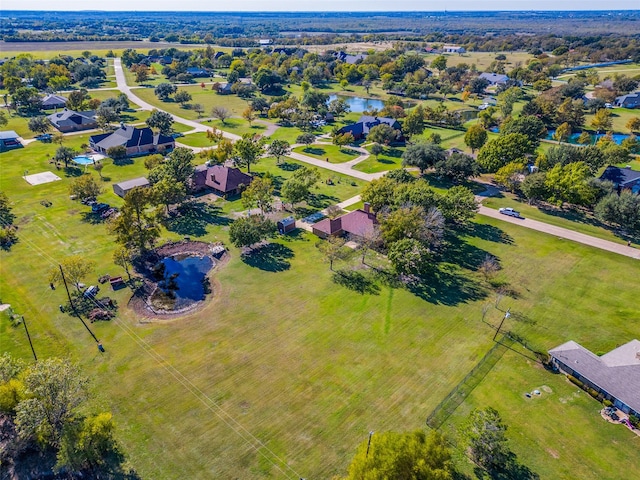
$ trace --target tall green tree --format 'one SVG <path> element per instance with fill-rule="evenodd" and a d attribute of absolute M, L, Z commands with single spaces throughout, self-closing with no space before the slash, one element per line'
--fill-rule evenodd
<path fill-rule="evenodd" d="M 481 148 L 486 142 L 488 137 L 488 134 L 486 130 L 481 124 L 477 123 L 472 125 L 465 134 L 464 139 L 465 144 L 472 149 L 472 154 L 476 150 Z"/>
<path fill-rule="evenodd" d="M 157 130 L 164 135 L 169 135 L 172 130 L 172 126 L 174 121 L 172 116 L 168 113 L 154 109 L 146 121 L 146 125 Z"/>
<path fill-rule="evenodd" d="M 336 236 L 331 236 L 324 240 L 319 242 L 318 247 L 324 258 L 330 265 L 330 270 L 333 271 L 333 266 L 335 261 L 347 258 L 348 254 L 350 253 L 345 246 L 346 242 L 344 238 Z"/>
<path fill-rule="evenodd" d="M 242 203 L 244 208 L 251 209 L 257 207 L 263 216 L 272 209 L 273 196 L 274 188 L 272 178 L 267 176 L 254 178 L 250 184 L 242 193 Z"/>
<path fill-rule="evenodd" d="M 28 125 L 29 130 L 35 133 L 40 134 L 44 134 L 48 132 L 51 128 L 51 124 L 48 118 L 44 116 L 37 116 L 29 118 Z"/>
<path fill-rule="evenodd" d="M 147 210 L 152 203 L 153 199 L 153 193 L 150 188 L 136 187 L 126 194 L 124 204 L 118 216 L 110 222 L 110 232 L 116 236 L 116 242 L 125 247 L 130 251 L 143 253 L 152 248 L 155 242 L 160 237 L 160 232 L 156 219 Z"/>
<path fill-rule="evenodd" d="M 435 164 L 436 174 L 448 178 L 454 182 L 460 183 L 463 182 L 469 178 L 478 176 L 480 172 L 479 166 L 476 160 L 471 156 L 460 153 L 453 153 Z"/>
<path fill-rule="evenodd" d="M 445 159 L 445 154 L 443 149 L 439 145 L 429 142 L 409 145 L 406 149 L 402 156 L 402 166 L 413 166 L 419 168 L 422 175 L 428 168 L 434 167 L 439 162 Z"/>
<path fill-rule="evenodd" d="M 68 168 L 69 164 L 73 159 L 76 155 L 75 150 L 70 147 L 64 146 L 62 145 L 56 149 L 54 156 L 54 160 L 57 162 L 63 162 L 66 168 Z"/>
<path fill-rule="evenodd" d="M 605 132 L 610 130 L 612 126 L 611 112 L 607 109 L 604 108 L 597 111 L 591 121 L 591 126 L 598 132 Z"/>
<path fill-rule="evenodd" d="M 288 141 L 284 140 L 280 140 L 276 139 L 277 140 L 272 141 L 268 148 L 268 153 L 276 158 L 276 163 L 279 164 L 281 157 L 289 155 L 291 152 L 291 147 Z"/>
<path fill-rule="evenodd" d="M 461 434 L 465 442 L 468 447 L 471 458 L 477 465 L 490 471 L 497 470 L 505 466 L 509 458 L 509 450 L 507 444 L 507 439 L 505 434 L 507 427 L 503 422 L 498 412 L 489 406 L 483 409 L 474 409 L 461 429 Z"/>
<path fill-rule="evenodd" d="M 616 225 L 630 233 L 640 233 L 640 196 L 633 193 L 627 190 L 623 190 L 620 194 L 613 193 L 606 196 L 599 201 L 595 208 L 595 213 L 596 217 L 605 222 Z"/>
<path fill-rule="evenodd" d="M 425 128 L 424 117 L 424 112 L 423 107 L 419 105 L 414 108 L 404 120 L 403 127 L 403 131 L 406 137 L 410 137 L 414 135 L 420 135 L 424 132 Z"/>
<path fill-rule="evenodd" d="M 249 174 L 251 165 L 256 163 L 259 161 L 260 157 L 264 151 L 265 141 L 263 137 L 257 136 L 250 134 L 244 134 L 241 139 L 237 140 L 234 145 L 234 159 L 239 166 L 247 166 L 247 171 Z"/>
<path fill-rule="evenodd" d="M 76 199 L 81 200 L 89 198 L 95 198 L 102 193 L 102 189 L 98 183 L 97 183 L 92 175 L 86 174 L 75 178 L 69 185 L 69 194 L 76 197 Z"/>
<path fill-rule="evenodd" d="M 367 136 L 367 141 L 377 143 L 388 145 L 393 142 L 397 140 L 400 134 L 399 130 L 393 129 L 389 124 L 382 123 L 371 128 Z"/>
<path fill-rule="evenodd" d="M 274 222 L 268 219 L 255 215 L 237 218 L 231 225 L 229 230 L 230 240 L 233 245 L 237 247 L 250 247 L 273 236 L 277 230 Z"/>
<path fill-rule="evenodd" d="M 503 166 L 516 160 L 525 158 L 526 154 L 534 153 L 534 147 L 530 142 L 527 136 L 519 133 L 510 133 L 512 134 L 502 135 L 490 140 L 481 148 L 478 154 L 478 163 L 483 170 L 489 173 L 493 173 Z"/>
<path fill-rule="evenodd" d="M 95 262 L 91 261 L 80 255 L 74 255 L 64 259 L 60 264 L 64 273 L 64 278 L 77 288 L 77 292 L 81 291 L 80 285 L 85 277 L 93 271 L 95 267 Z M 54 267 L 50 273 L 50 282 L 57 284 L 63 282 L 63 277 L 59 267 Z"/>
<path fill-rule="evenodd" d="M 186 188 L 184 184 L 176 181 L 169 177 L 165 177 L 153 185 L 152 190 L 153 191 L 154 203 L 158 205 L 165 205 L 166 213 L 168 214 L 170 210 L 170 206 L 181 203 L 186 197 Z"/>

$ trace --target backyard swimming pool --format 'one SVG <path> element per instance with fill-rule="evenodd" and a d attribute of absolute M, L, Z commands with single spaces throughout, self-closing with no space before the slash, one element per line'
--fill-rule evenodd
<path fill-rule="evenodd" d="M 86 155 L 79 155 L 75 157 L 74 156 L 73 160 L 76 164 L 83 165 L 90 165 L 94 163 L 94 159 Z"/>

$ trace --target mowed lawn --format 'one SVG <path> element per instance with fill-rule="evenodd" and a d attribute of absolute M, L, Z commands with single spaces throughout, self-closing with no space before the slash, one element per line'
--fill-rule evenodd
<path fill-rule="evenodd" d="M 300 146 L 293 149 L 294 152 L 302 154 L 322 160 L 328 160 L 329 163 L 342 163 L 357 159 L 360 153 L 348 147 L 341 147 L 337 145 L 316 143 L 308 146 Z"/>
<path fill-rule="evenodd" d="M 81 363 L 97 396 L 96 407 L 112 409 L 126 453 L 143 478 L 328 478 L 344 472 L 355 450 L 371 431 L 423 429 L 426 417 L 492 346 L 493 330 L 481 321 L 483 306 L 490 305 L 486 320 L 496 323 L 503 313 L 494 308 L 496 297 L 481 276 L 471 270 L 489 253 L 498 256 L 503 267 L 497 279 L 511 288 L 514 298 L 504 296 L 499 305 L 530 320 L 503 326 L 525 337 L 534 347 L 545 350 L 574 339 L 593 351 L 605 351 L 640 335 L 635 286 L 640 275 L 640 262 L 483 217 L 460 244 L 451 245 L 448 256 L 453 262 L 420 294 L 379 284 L 376 294 L 359 294 L 333 283 L 328 267 L 315 246 L 317 238 L 307 233 L 277 239 L 276 247 L 252 261 L 243 261 L 238 250 L 231 247 L 229 263 L 213 273 L 214 296 L 202 309 L 182 319 L 156 322 L 143 321 L 127 309 L 128 290 L 102 292 L 117 299 L 121 307 L 117 319 L 90 325 L 107 349 L 102 356 L 80 321 L 57 311 L 65 296 L 64 289 L 49 290 L 47 274 L 65 256 L 78 252 L 97 263 L 91 283 L 100 275 L 125 273 L 112 263 L 113 240 L 102 223 L 94 224 L 81 214 L 89 209 L 67 198 L 68 179 L 32 188 L 20 178 L 24 168 L 33 173 L 50 169 L 45 160 L 55 146 L 35 145 L 0 156 L 0 187 L 14 203 L 20 241 L 8 252 L 0 252 L 0 298 L 25 315 L 38 356 L 65 355 Z M 606 424 L 598 415 L 598 403 L 522 356 L 506 355 L 450 420 L 452 427 L 474 406 L 494 405 L 510 426 L 508 433 L 517 456 L 542 478 L 634 478 L 640 475 L 632 433 Z M 29 360 L 30 352 L 22 327 L 13 327 L 4 318 L 0 322 L 1 348 Z M 144 174 L 141 158 L 126 166 L 106 165 L 102 173 L 114 182 Z M 228 241 L 228 226 L 212 220 L 201 239 Z M 521 395 L 544 384 L 555 393 L 524 403 Z M 281 169 L 266 158 L 251 169 L 259 173 Z M 100 200 L 116 201 L 108 183 Z M 163 230 L 164 238 L 177 239 L 180 235 Z M 458 458 L 458 467 L 469 470 L 467 462 Z M 45 198 L 54 204 L 47 208 L 38 203 Z"/>

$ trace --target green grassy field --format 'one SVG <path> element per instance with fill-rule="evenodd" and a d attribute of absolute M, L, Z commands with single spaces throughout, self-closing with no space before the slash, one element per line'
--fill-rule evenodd
<path fill-rule="evenodd" d="M 398 169 L 402 167 L 402 159 L 401 157 L 404 151 L 404 147 L 385 147 L 383 153 L 376 157 L 372 155 L 367 159 L 353 166 L 354 169 L 367 173 L 375 173 L 385 171 Z M 371 146 L 366 149 L 370 151 Z"/>
<path fill-rule="evenodd" d="M 315 144 L 308 146 L 302 146 L 294 148 L 293 151 L 299 153 L 322 160 L 329 159 L 329 163 L 343 163 L 357 158 L 360 154 L 356 151 L 348 148 L 330 144 Z"/>

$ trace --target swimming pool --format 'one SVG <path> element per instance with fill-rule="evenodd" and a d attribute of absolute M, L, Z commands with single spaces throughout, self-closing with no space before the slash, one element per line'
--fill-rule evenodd
<path fill-rule="evenodd" d="M 90 165 L 94 163 L 94 159 L 86 155 L 79 155 L 75 157 L 74 156 L 73 160 L 76 164 L 83 165 Z"/>

